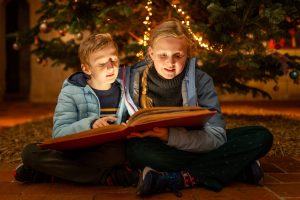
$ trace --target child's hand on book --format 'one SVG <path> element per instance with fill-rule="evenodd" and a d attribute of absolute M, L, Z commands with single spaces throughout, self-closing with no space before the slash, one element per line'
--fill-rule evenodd
<path fill-rule="evenodd" d="M 128 139 L 137 137 L 141 138 L 146 137 L 156 137 L 165 142 L 167 142 L 169 137 L 169 133 L 168 128 L 164 128 L 156 127 L 151 130 L 146 131 L 142 132 L 133 132 L 128 135 L 127 138 Z"/>
<path fill-rule="evenodd" d="M 109 116 L 105 116 L 107 117 L 103 117 L 99 119 L 98 119 L 93 123 L 92 127 L 93 129 L 95 128 L 104 127 L 102 126 L 107 126 L 113 122 L 117 120 L 117 118 L 115 117 Z"/>

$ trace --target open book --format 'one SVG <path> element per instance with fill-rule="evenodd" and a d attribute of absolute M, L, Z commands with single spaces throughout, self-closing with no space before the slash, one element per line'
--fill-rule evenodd
<path fill-rule="evenodd" d="M 49 139 L 40 144 L 40 148 L 47 148 L 59 150 L 68 150 L 72 149 L 85 148 L 94 146 L 99 145 L 106 142 L 123 139 L 132 132 L 140 132 L 151 129 L 155 127 L 202 127 L 215 112 L 205 109 L 198 107 L 155 107 L 149 108 L 141 109 L 135 113 L 129 118 L 127 122 L 127 126 L 120 124 L 114 124 L 69 135 L 57 138 Z"/>

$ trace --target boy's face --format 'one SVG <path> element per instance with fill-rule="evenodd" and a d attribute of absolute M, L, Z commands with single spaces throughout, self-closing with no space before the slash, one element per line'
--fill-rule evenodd
<path fill-rule="evenodd" d="M 89 81 L 89 84 L 95 89 L 102 90 L 106 90 L 110 88 L 112 83 L 115 81 L 118 75 L 119 64 L 118 53 L 115 47 L 112 43 L 108 44 L 108 45 L 101 49 L 97 50 L 90 55 L 89 58 L 89 65 L 85 64 L 82 64 L 82 70 L 91 77 Z"/>
<path fill-rule="evenodd" d="M 150 56 L 154 63 L 154 66 L 159 75 L 166 79 L 172 79 L 182 72 L 185 66 L 185 63 L 187 59 L 187 49 L 186 40 L 169 36 L 168 37 L 164 37 L 159 39 L 148 49 L 149 53 Z"/>

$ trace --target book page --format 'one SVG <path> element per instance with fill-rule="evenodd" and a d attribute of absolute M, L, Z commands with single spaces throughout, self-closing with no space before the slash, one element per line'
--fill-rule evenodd
<path fill-rule="evenodd" d="M 174 113 L 179 112 L 180 113 L 193 111 L 206 110 L 200 107 L 186 107 L 180 106 L 182 107 L 157 107 L 147 108 L 141 109 L 132 115 L 128 120 L 127 125 L 139 124 L 134 121 L 138 120 L 140 121 L 140 120 L 144 121 L 145 120 L 147 121 L 148 116 L 152 116 L 152 115 L 156 116 L 158 114 L 163 114 Z"/>
<path fill-rule="evenodd" d="M 200 124 L 202 120 L 201 119 L 201 118 L 205 118 L 207 116 L 211 117 L 215 112 L 214 112 L 197 107 L 196 110 L 193 106 L 192 109 L 174 109 L 172 108 L 166 111 L 167 110 L 152 110 L 149 112 L 144 112 L 133 118 L 128 125 L 129 126 L 138 126 L 143 124 L 147 124 L 157 122 L 159 122 L 168 121 L 175 119 L 182 119 L 182 121 L 185 121 L 185 118 L 190 118 L 199 119 L 199 126 L 204 124 Z"/>

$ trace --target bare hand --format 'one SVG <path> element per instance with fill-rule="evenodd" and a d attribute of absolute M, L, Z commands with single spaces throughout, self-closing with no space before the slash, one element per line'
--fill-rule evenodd
<path fill-rule="evenodd" d="M 94 128 L 92 129 L 101 127 L 105 126 L 108 126 L 109 124 L 109 122 L 113 122 L 117 120 L 117 119 L 116 117 L 108 116 L 107 117 L 103 117 L 99 119 L 98 119 L 94 122 L 92 128 Z"/>
<path fill-rule="evenodd" d="M 130 133 L 127 137 L 128 139 L 132 138 L 136 138 L 136 137 L 140 138 L 149 137 L 156 137 L 165 142 L 167 142 L 169 137 L 169 133 L 168 128 L 164 128 L 156 127 L 151 130 L 145 131 L 141 133 L 139 132 L 134 132 Z"/>
<path fill-rule="evenodd" d="M 122 122 L 121 125 L 126 126 L 127 126 L 127 123 Z"/>

